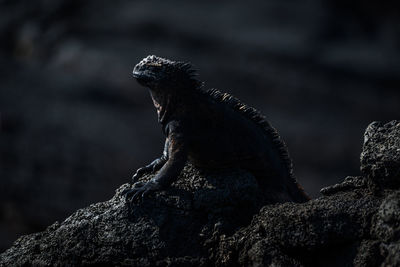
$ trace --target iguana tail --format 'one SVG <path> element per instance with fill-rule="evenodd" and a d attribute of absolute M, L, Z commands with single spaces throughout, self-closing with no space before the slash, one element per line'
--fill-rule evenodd
<path fill-rule="evenodd" d="M 290 178 L 293 180 L 289 183 L 288 190 L 290 195 L 294 202 L 301 203 L 309 201 L 311 199 L 305 192 L 302 186 L 298 183 L 296 181 L 294 178 Z"/>

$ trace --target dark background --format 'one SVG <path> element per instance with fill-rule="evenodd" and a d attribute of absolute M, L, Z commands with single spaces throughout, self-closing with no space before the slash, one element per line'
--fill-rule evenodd
<path fill-rule="evenodd" d="M 200 78 L 206 82 L 206 87 L 215 87 L 233 94 L 262 112 L 279 131 L 287 143 L 293 159 L 298 180 L 312 196 L 317 197 L 321 187 L 337 182 L 346 176 L 359 174 L 359 156 L 364 128 L 372 121 L 399 119 L 400 51 L 400 6 L 394 1 L 320 1 L 316 0 L 222 1 L 153 1 L 102 0 L 76 1 L 69 0 L 9 1 L 0 1 L 0 251 L 6 249 L 19 235 L 41 230 L 56 220 L 62 220 L 78 208 L 110 198 L 119 185 L 129 181 L 135 169 L 160 155 L 164 141 L 148 92 L 132 79 L 131 70 L 138 61 L 150 53 L 173 59 L 191 61 L 200 71 Z"/>

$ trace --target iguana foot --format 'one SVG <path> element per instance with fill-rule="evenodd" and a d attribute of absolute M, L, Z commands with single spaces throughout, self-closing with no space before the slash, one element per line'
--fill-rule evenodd
<path fill-rule="evenodd" d="M 135 183 L 133 188 L 132 189 L 128 189 L 122 192 L 123 195 L 125 195 L 126 202 L 131 204 L 135 202 L 136 200 L 141 199 L 139 198 L 144 199 L 145 196 L 149 195 L 152 191 L 156 191 L 160 189 L 161 187 L 159 183 L 155 181 L 151 180 L 146 183 L 147 182 L 137 182 Z"/>
<path fill-rule="evenodd" d="M 148 165 L 144 167 L 139 168 L 132 177 L 132 183 L 136 183 L 140 177 L 144 175 L 144 174 L 153 173 L 157 171 L 165 164 L 166 160 L 164 158 L 160 158 L 153 161 L 153 162 Z"/>

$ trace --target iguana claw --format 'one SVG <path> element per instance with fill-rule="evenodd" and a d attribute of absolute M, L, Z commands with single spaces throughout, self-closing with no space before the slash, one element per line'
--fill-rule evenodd
<path fill-rule="evenodd" d="M 140 177 L 144 175 L 144 174 L 153 173 L 157 171 L 165 164 L 166 160 L 166 159 L 162 157 L 155 160 L 148 165 L 144 167 L 139 168 L 132 177 L 132 183 L 136 183 Z"/>
<path fill-rule="evenodd" d="M 131 204 L 133 203 L 140 198 L 143 199 L 153 191 L 160 189 L 160 185 L 156 182 L 151 180 L 148 182 L 137 182 L 135 183 L 133 188 L 132 189 L 128 189 L 122 192 L 122 195 L 125 195 L 125 199 L 127 203 Z"/>
<path fill-rule="evenodd" d="M 153 168 L 152 166 L 144 166 L 146 167 L 139 168 L 132 177 L 132 183 L 136 183 L 139 178 L 143 175 L 147 173 L 148 173 L 152 172 Z"/>

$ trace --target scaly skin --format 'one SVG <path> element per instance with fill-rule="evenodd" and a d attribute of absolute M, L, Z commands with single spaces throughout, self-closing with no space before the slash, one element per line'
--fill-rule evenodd
<path fill-rule="evenodd" d="M 202 83 L 196 79 L 189 63 L 177 62 L 149 55 L 134 67 L 133 74 L 140 84 L 149 88 L 154 105 L 157 111 L 159 122 L 162 126 L 166 139 L 163 155 L 148 165 L 137 170 L 133 177 L 134 188 L 126 191 L 126 197 L 132 201 L 145 196 L 153 191 L 166 188 L 177 179 L 188 159 L 196 166 L 203 168 L 225 168 L 240 167 L 249 171 L 258 179 L 260 185 L 265 191 L 271 203 L 288 202 L 286 201 L 303 202 L 309 199 L 293 177 L 291 163 L 286 147 L 274 128 L 255 110 L 228 94 L 223 94 L 216 90 L 205 91 L 202 87 Z M 157 171 L 156 175 L 147 183 L 137 182 L 138 178 L 144 174 Z"/>

